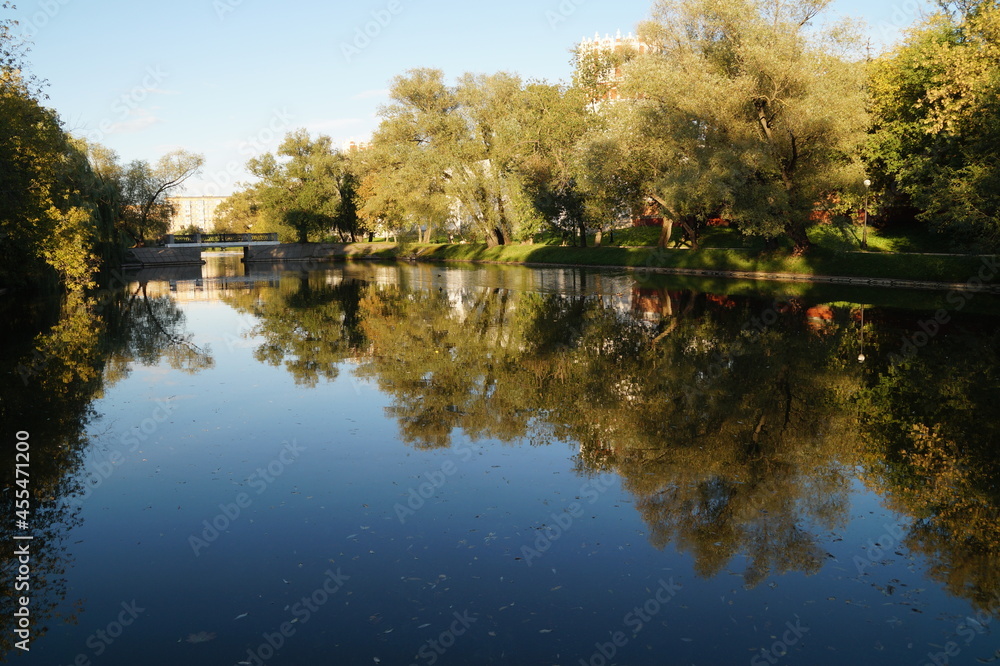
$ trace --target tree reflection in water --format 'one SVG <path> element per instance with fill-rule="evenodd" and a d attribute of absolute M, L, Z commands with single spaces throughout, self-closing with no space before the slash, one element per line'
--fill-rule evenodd
<path fill-rule="evenodd" d="M 691 555 L 700 574 L 713 577 L 745 556 L 744 584 L 755 586 L 774 573 L 819 571 L 825 560 L 824 535 L 847 524 L 854 480 L 859 478 L 906 518 L 904 547 L 928 559 L 932 574 L 954 594 L 994 611 L 1000 594 L 998 466 L 998 335 L 994 319 L 959 318 L 919 354 L 898 366 L 888 363 L 903 331 L 915 330 L 918 315 L 841 304 L 815 303 L 799 297 L 767 302 L 751 298 L 644 287 L 614 298 L 591 290 L 580 296 L 509 288 L 446 288 L 436 285 L 408 286 L 403 271 L 393 279 L 368 279 L 364 273 L 317 272 L 286 275 L 270 285 L 222 295 L 229 305 L 255 318 L 256 360 L 286 369 L 299 385 L 312 386 L 336 379 L 348 360 L 359 378 L 371 380 L 390 397 L 401 440 L 419 449 L 449 447 L 457 430 L 474 439 L 543 445 L 559 442 L 574 446 L 579 474 L 616 473 L 633 496 L 655 547 L 673 546 Z M 166 363 L 192 373 L 213 365 L 210 350 L 194 347 L 176 303 L 137 284 L 121 292 L 102 310 L 85 301 L 67 301 L 47 327 L 25 314 L 20 329 L 42 331 L 35 337 L 6 334 L 4 364 L 9 376 L 30 365 L 29 384 L 8 382 L 3 391 L 3 417 L 29 414 L 17 427 L 29 431 L 39 448 L 36 485 L 39 533 L 49 560 L 41 563 L 49 609 L 65 594 L 58 574 L 68 565 L 62 541 L 76 517 L 71 506 L 93 400 L 137 363 Z M 867 362 L 857 362 L 862 334 Z"/>
<path fill-rule="evenodd" d="M 61 302 L 17 306 L 8 304 L 3 313 L 7 325 L 0 327 L 0 368 L 6 380 L 0 384 L 0 422 L 10 425 L 5 432 L 25 431 L 30 433 L 31 549 L 31 604 L 33 639 L 43 636 L 48 624 L 59 619 L 73 623 L 83 601 L 74 602 L 72 616 L 63 618 L 53 615 L 67 595 L 63 573 L 70 565 L 67 545 L 72 528 L 80 523 L 80 506 L 72 500 L 82 494 L 81 474 L 91 439 L 86 428 L 97 416 L 91 404 L 111 386 L 126 377 L 133 365 L 154 365 L 165 359 L 172 368 L 196 372 L 214 365 L 209 350 L 197 349 L 184 329 L 184 316 L 170 296 L 148 298 L 144 284 L 132 284 L 126 289 L 106 291 L 88 298 L 74 292 Z M 12 611 L 4 614 L 5 629 L 0 640 L 0 655 L 12 650 L 14 598 L 24 593 L 14 590 L 18 561 L 14 556 L 13 521 L 3 521 L 0 527 L 3 605 Z M 0 469 L 4 489 L 14 489 L 15 485 L 13 446 L 8 446 L 8 461 Z M 15 493 L 3 493 L 6 515 L 14 515 Z"/>
<path fill-rule="evenodd" d="M 275 365 L 283 363 L 301 384 L 337 377 L 337 364 L 349 358 L 360 364 L 355 373 L 391 396 L 402 441 L 419 448 L 448 447 L 457 428 L 472 438 L 543 445 L 559 440 L 579 447 L 577 466 L 581 475 L 609 471 L 619 474 L 648 526 L 650 542 L 661 549 L 669 544 L 694 556 L 698 572 L 709 577 L 722 571 L 739 555 L 746 556 L 745 585 L 754 586 L 776 572 L 818 572 L 827 556 L 819 534 L 846 526 L 852 482 L 863 468 L 863 480 L 913 521 L 906 544 L 933 562 L 933 572 L 954 592 L 984 607 L 1000 593 L 997 562 L 998 509 L 995 405 L 1000 397 L 996 367 L 997 334 L 954 327 L 918 358 L 895 368 L 886 361 L 899 340 L 900 315 L 869 309 L 863 318 L 860 306 L 812 304 L 796 298 L 769 303 L 750 298 L 636 287 L 626 309 L 601 298 L 505 289 L 408 288 L 403 282 L 376 284 L 354 278 L 330 285 L 314 275 L 283 282 L 282 288 L 239 297 L 232 304 L 261 318 L 253 334 L 265 337 L 256 357 Z M 863 333 L 867 363 L 857 362 Z"/>
<path fill-rule="evenodd" d="M 901 498 L 934 491 L 953 502 L 958 499 L 940 490 L 950 472 L 933 458 L 913 457 L 898 436 L 887 449 L 886 426 L 874 415 L 900 412 L 919 401 L 890 384 L 906 370 L 857 363 L 862 317 L 858 307 L 810 305 L 796 298 L 775 303 L 661 289 L 635 289 L 630 308 L 614 307 L 600 296 L 580 297 L 503 289 L 428 289 L 350 279 L 331 284 L 316 275 L 283 281 L 281 288 L 231 298 L 233 305 L 261 319 L 253 334 L 264 336 L 256 357 L 275 365 L 284 364 L 301 384 L 337 377 L 337 365 L 348 358 L 358 362 L 357 376 L 372 380 L 391 397 L 402 440 L 419 448 L 448 447 L 457 428 L 472 438 L 541 444 L 559 441 L 579 446 L 578 470 L 585 474 L 614 470 L 635 497 L 654 545 L 691 552 L 703 576 L 718 574 L 739 554 L 748 558 L 744 582 L 751 587 L 775 572 L 817 572 L 827 556 L 817 535 L 846 525 L 855 466 L 866 462 L 865 481 L 897 500 L 900 507 L 916 517 L 917 512 Z M 870 356 L 877 358 L 879 344 L 891 345 L 891 324 L 872 312 L 865 321 Z M 899 475 L 916 473 L 919 465 L 932 465 L 937 485 L 922 487 Z M 939 538 L 954 551 L 958 547 L 957 524 Z M 963 420 L 984 407 L 980 403 L 956 420 L 952 438 L 961 437 Z M 979 504 L 980 494 L 966 494 L 985 518 L 997 503 Z M 933 554 L 955 576 L 954 552 Z M 926 543 L 930 532 L 918 524 L 910 538 Z M 998 522 L 991 514 L 974 529 L 991 531 Z M 912 390 L 927 391 L 934 382 L 909 380 Z M 982 401 L 997 393 L 996 384 L 983 383 Z M 975 368 L 951 368 L 969 383 Z M 894 461 L 892 468 L 873 464 L 874 460 Z M 940 453 L 936 439 L 921 439 Z M 906 423 L 906 434 L 921 424 Z"/>

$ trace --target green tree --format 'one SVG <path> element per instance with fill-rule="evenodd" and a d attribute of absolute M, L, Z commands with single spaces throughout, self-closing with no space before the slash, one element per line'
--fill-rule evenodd
<path fill-rule="evenodd" d="M 917 219 L 932 230 L 945 234 L 954 248 L 992 251 L 1000 247 L 1000 164 L 994 147 L 1000 140 L 1000 8 L 989 2 L 941 3 L 951 11 L 935 15 L 912 32 L 904 44 L 872 63 L 870 74 L 873 126 L 866 153 L 876 187 L 883 192 L 882 206 L 890 211 L 913 209 Z"/>
<path fill-rule="evenodd" d="M 121 164 L 117 152 L 99 144 L 87 144 L 86 151 L 94 181 L 92 190 L 95 204 L 102 217 L 110 218 L 114 226 L 136 246 L 144 246 L 149 240 L 167 233 L 173 212 L 167 200 L 170 193 L 199 171 L 205 161 L 202 156 L 182 150 L 173 151 L 160 158 L 154 167 L 144 160 L 135 160 L 126 165 Z"/>
<path fill-rule="evenodd" d="M 214 232 L 223 233 L 279 232 L 279 238 L 294 238 L 294 231 L 288 227 L 284 227 L 280 219 L 268 218 L 260 203 L 259 187 L 246 185 L 244 189 L 235 192 L 224 200 L 218 207 L 216 212 Z"/>
<path fill-rule="evenodd" d="M 95 249 L 101 238 L 99 221 L 87 191 L 92 179 L 80 147 L 63 130 L 57 115 L 40 104 L 17 69 L 0 69 L 0 115 L 4 120 L 0 127 L 0 275 L 2 283 L 20 285 L 37 284 L 54 275 L 66 288 L 81 289 L 90 285 L 98 264 Z"/>
<path fill-rule="evenodd" d="M 121 193 L 119 219 L 120 228 L 139 246 L 145 245 L 148 240 L 167 233 L 173 210 L 166 199 L 168 195 L 201 169 L 204 162 L 203 156 L 178 149 L 161 157 L 154 167 L 144 160 L 135 160 L 122 169 L 118 175 Z"/>
<path fill-rule="evenodd" d="M 600 117 L 588 112 L 586 93 L 580 88 L 532 81 L 519 92 L 518 97 L 510 112 L 516 122 L 512 139 L 516 169 L 538 215 L 550 226 L 558 230 L 573 233 L 581 246 L 586 246 L 588 228 L 595 225 L 601 228 L 608 222 L 609 211 L 606 200 L 599 200 L 596 207 L 587 206 L 593 193 L 581 185 L 581 165 L 577 157 L 577 147 L 581 137 L 600 124 Z"/>
<path fill-rule="evenodd" d="M 619 124 L 627 154 L 642 165 L 645 194 L 655 199 L 674 222 L 689 225 L 716 213 L 736 222 L 745 233 L 790 238 L 798 255 L 810 248 L 807 229 L 814 211 L 857 189 L 863 179 L 859 156 L 867 123 L 861 64 L 857 60 L 857 32 L 844 25 L 821 32 L 811 22 L 829 5 L 829 0 L 782 2 L 759 0 L 659 0 L 654 6 L 654 20 L 641 26 L 642 39 L 655 47 L 651 53 L 640 55 L 623 66 L 623 97 L 633 100 L 619 104 L 631 120 Z"/>
<path fill-rule="evenodd" d="M 458 103 L 453 90 L 444 84 L 442 71 L 431 69 L 415 69 L 395 78 L 390 89 L 391 103 L 380 110 L 381 122 L 373 136 L 371 149 L 362 157 L 367 165 L 366 197 L 363 206 L 363 216 L 382 220 L 388 230 L 416 228 L 419 241 L 429 242 L 432 229 L 445 226 L 451 214 L 451 202 L 446 194 L 446 182 L 453 163 L 451 152 L 463 129 L 461 120 L 455 113 Z"/>
<path fill-rule="evenodd" d="M 417 69 L 395 79 L 391 93 L 394 102 L 380 111 L 383 119 L 368 152 L 363 215 L 392 219 L 397 227 L 418 226 L 420 241 L 429 242 L 431 229 L 456 219 L 460 227 L 492 246 L 530 238 L 547 224 L 565 227 L 585 237 L 583 198 L 576 185 L 573 156 L 575 143 L 591 119 L 586 112 L 586 98 L 579 89 L 537 82 L 524 84 L 518 76 L 504 72 L 488 75 L 463 74 L 453 87 L 446 85 L 440 70 Z"/>
<path fill-rule="evenodd" d="M 357 229 L 357 217 L 353 212 L 356 208 L 354 201 L 353 178 L 350 174 L 346 156 L 334 148 L 330 137 L 322 135 L 315 139 L 311 138 L 306 130 L 301 129 L 286 135 L 276 154 L 267 154 L 250 160 L 247 165 L 250 172 L 260 180 L 254 189 L 257 206 L 270 218 L 279 220 L 286 226 L 294 230 L 297 242 L 304 243 L 322 238 L 333 230 L 345 231 L 353 235 Z"/>

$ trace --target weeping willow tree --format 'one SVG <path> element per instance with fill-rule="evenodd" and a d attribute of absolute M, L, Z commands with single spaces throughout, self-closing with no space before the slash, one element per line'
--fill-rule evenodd
<path fill-rule="evenodd" d="M 643 193 L 658 202 L 668 221 L 661 244 L 669 237 L 669 223 L 685 225 L 692 232 L 709 217 L 722 216 L 738 224 L 745 233 L 792 240 L 795 253 L 804 254 L 810 246 L 807 230 L 816 209 L 848 204 L 864 179 L 859 157 L 867 123 L 858 31 L 848 24 L 821 30 L 813 24 L 831 0 L 659 0 L 654 6 L 653 19 L 640 27 L 641 40 L 652 47 L 622 66 L 621 90 L 627 101 L 614 105 L 608 114 L 619 117 L 616 138 L 624 150 L 623 168 L 638 169 Z"/>

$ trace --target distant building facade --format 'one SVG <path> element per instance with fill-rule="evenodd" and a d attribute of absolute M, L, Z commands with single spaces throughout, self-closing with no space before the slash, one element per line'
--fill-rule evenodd
<path fill-rule="evenodd" d="M 609 102 L 613 103 L 623 99 L 619 91 L 619 85 L 622 79 L 621 65 L 631 56 L 649 53 L 655 50 L 652 46 L 630 33 L 623 37 L 620 30 L 614 36 L 606 34 L 602 39 L 597 32 L 593 38 L 583 38 L 578 48 L 581 59 L 589 55 L 595 55 L 608 61 L 609 66 L 597 76 L 597 83 L 602 90 L 600 97 L 594 103 L 594 107 L 599 107 L 601 103 Z M 615 55 L 623 57 L 615 59 Z"/>
<path fill-rule="evenodd" d="M 218 206 L 228 197 L 200 196 L 187 197 L 183 196 L 167 197 L 167 201 L 173 208 L 173 212 L 168 233 L 177 233 L 192 226 L 198 227 L 204 231 L 209 231 L 215 226 L 215 213 Z"/>

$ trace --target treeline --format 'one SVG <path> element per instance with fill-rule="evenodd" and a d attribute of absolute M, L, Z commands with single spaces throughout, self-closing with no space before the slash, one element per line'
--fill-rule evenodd
<path fill-rule="evenodd" d="M 286 240 L 356 239 L 364 234 L 425 241 L 461 238 L 493 245 L 528 240 L 545 231 L 581 244 L 623 219 L 651 212 L 666 218 L 660 244 L 665 245 L 678 225 L 693 246 L 710 220 L 725 219 L 743 234 L 760 236 L 800 254 L 809 250 L 808 226 L 831 219 L 847 224 L 860 220 L 865 200 L 877 220 L 943 234 L 942 241 L 953 249 L 991 251 L 1000 246 L 998 171 L 994 163 L 1000 105 L 997 89 L 1000 8 L 988 1 L 939 2 L 941 11 L 914 27 L 900 46 L 873 60 L 862 28 L 851 22 L 830 24 L 823 15 L 831 0 L 658 0 L 635 41 L 621 40 L 615 47 L 582 44 L 574 54 L 575 72 L 571 85 L 526 81 L 513 74 L 463 75 L 451 86 L 439 69 L 413 69 L 395 78 L 371 144 L 363 150 L 339 151 L 326 136 L 313 140 L 303 129 L 289 136 L 276 154 L 251 160 L 249 170 L 259 179 L 223 205 L 219 231 L 280 230 Z"/>
<path fill-rule="evenodd" d="M 89 143 L 65 131 L 57 114 L 44 106 L 44 84 L 28 73 L 23 48 L 15 34 L 17 22 L 6 18 L 0 21 L 0 232 L 0 287 L 81 290 L 92 286 L 100 269 L 120 263 L 125 247 L 142 244 L 166 231 L 171 214 L 165 195 L 200 168 L 202 157 L 179 150 L 164 156 L 154 165 L 140 159 L 123 165 L 115 152 L 96 143 Z M 2 3 L 0 10 L 10 9 L 9 3 Z"/>

